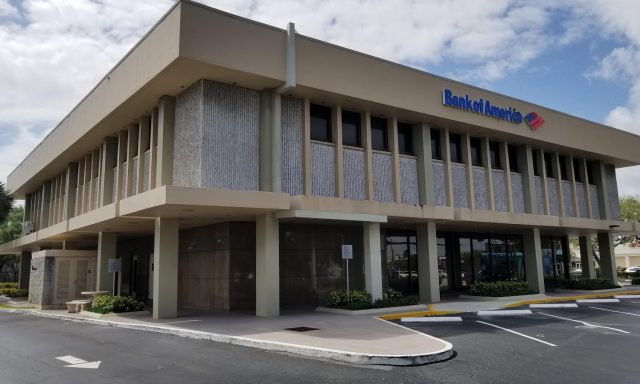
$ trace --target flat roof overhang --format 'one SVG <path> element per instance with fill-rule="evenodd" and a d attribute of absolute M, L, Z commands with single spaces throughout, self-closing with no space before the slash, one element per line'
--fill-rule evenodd
<path fill-rule="evenodd" d="M 71 163 L 100 146 L 104 137 L 116 133 L 152 110 L 162 95 L 176 96 L 196 81 L 203 78 L 255 89 L 276 88 L 284 82 L 286 34 L 284 30 L 251 21 L 187 1 L 181 0 L 156 25 L 98 84 L 8 177 L 7 186 L 19 200 L 62 171 Z M 425 122 L 437 128 L 444 127 L 494 139 L 503 139 L 515 144 L 528 144 L 572 155 L 602 160 L 620 167 L 640 164 L 640 137 L 635 135 L 502 95 L 303 36 L 296 35 L 297 86 L 287 94 L 330 105 L 341 104 L 345 109 L 364 110 L 410 122 Z M 495 105 L 513 107 L 525 113 L 532 109 L 543 116 L 547 123 L 535 133 L 524 124 L 517 125 L 441 105 L 443 88 L 450 88 L 457 94 L 490 98 Z"/>

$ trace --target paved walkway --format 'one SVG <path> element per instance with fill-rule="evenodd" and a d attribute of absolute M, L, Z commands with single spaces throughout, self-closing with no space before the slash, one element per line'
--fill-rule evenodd
<path fill-rule="evenodd" d="M 259 318 L 252 314 L 226 313 L 212 313 L 184 316 L 173 319 L 155 320 L 149 315 L 107 315 L 98 319 L 85 313 L 70 314 L 63 310 L 48 310 L 44 311 L 31 311 L 33 315 L 85 322 L 103 325 L 172 334 L 185 337 L 209 340 L 329 359 L 358 364 L 417 365 L 449 359 L 453 354 L 452 345 L 447 342 L 377 318 L 370 315 L 344 315 L 315 312 L 293 313 L 283 313 L 280 317 L 270 318 Z"/>

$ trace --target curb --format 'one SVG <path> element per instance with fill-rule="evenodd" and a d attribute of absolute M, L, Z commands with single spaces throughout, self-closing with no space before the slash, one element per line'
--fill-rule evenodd
<path fill-rule="evenodd" d="M 178 336 L 191 339 L 211 341 L 265 350 L 290 353 L 309 357 L 320 358 L 360 365 L 378 365 L 411 366 L 428 364 L 446 360 L 452 357 L 454 353 L 451 343 L 441 340 L 445 343 L 445 347 L 438 351 L 428 354 L 388 355 L 360 353 L 286 343 L 260 340 L 238 336 L 234 336 L 151 325 L 122 323 L 112 321 L 89 318 L 80 318 L 57 314 L 49 314 L 36 311 L 27 313 L 35 316 L 118 328 L 144 331 Z M 422 334 L 420 335 L 435 339 L 431 336 Z"/>
<path fill-rule="evenodd" d="M 618 295 L 621 296 L 623 292 L 628 295 L 640 294 L 640 291 L 616 291 L 616 292 L 589 294 L 577 295 L 571 296 L 555 297 L 546 299 L 534 300 L 528 300 L 520 301 L 504 305 L 503 308 L 510 308 L 534 304 L 554 303 L 558 302 L 573 301 L 584 299 L 606 298 Z"/>

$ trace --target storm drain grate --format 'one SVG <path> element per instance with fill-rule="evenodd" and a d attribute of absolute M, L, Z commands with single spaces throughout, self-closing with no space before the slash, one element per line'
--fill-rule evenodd
<path fill-rule="evenodd" d="M 287 328 L 284 330 L 299 332 L 305 332 L 319 330 L 318 328 L 306 327 L 295 327 L 291 328 Z"/>

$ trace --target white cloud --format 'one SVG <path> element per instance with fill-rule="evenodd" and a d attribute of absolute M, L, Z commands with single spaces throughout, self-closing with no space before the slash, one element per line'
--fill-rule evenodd
<path fill-rule="evenodd" d="M 14 6 L 10 4 L 8 0 L 0 0 L 0 17 L 4 17 L 11 18 L 16 17 L 19 15 L 18 11 Z"/>

